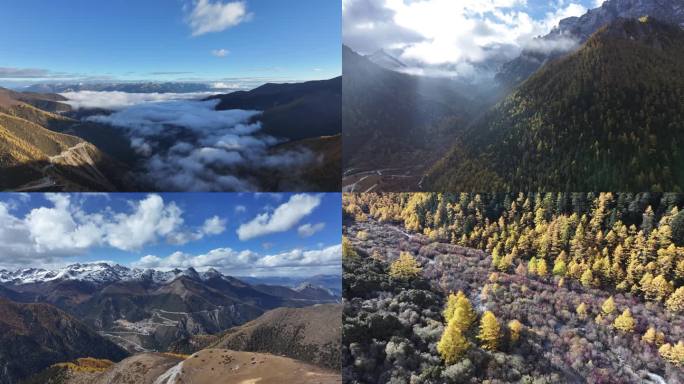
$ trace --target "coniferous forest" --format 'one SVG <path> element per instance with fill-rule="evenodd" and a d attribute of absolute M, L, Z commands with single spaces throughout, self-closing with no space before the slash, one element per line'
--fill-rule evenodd
<path fill-rule="evenodd" d="M 344 194 L 344 298 L 343 363 L 345 380 L 350 383 L 676 383 L 684 381 L 684 200 L 682 194 L 624 193 L 441 194 L 437 193 L 407 194 Z"/>

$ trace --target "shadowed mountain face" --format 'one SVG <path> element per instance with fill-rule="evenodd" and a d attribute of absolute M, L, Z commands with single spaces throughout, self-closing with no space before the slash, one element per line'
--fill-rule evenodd
<path fill-rule="evenodd" d="M 678 26 L 684 26 L 684 4 L 678 0 L 608 0 L 600 7 L 589 11 L 581 17 L 571 17 L 560 21 L 559 26 L 555 28 L 547 35 L 538 39 L 543 43 L 551 43 L 563 39 L 572 40 L 579 44 L 586 42 L 591 35 L 603 27 L 621 18 L 632 18 L 636 19 L 645 16 L 653 17 L 663 22 Z M 504 65 L 497 77 L 499 81 L 508 86 L 514 86 L 521 83 L 546 63 L 560 57 L 566 53 L 562 50 L 541 52 L 526 49 L 519 57 Z"/>
<path fill-rule="evenodd" d="M 250 91 L 241 91 L 211 97 L 207 100 L 220 100 L 215 109 L 220 110 L 242 109 L 263 111 L 260 115 L 252 120 L 261 122 L 263 133 L 289 141 L 273 148 L 271 152 L 274 156 L 289 151 L 307 150 L 313 153 L 318 160 L 299 172 L 280 175 L 276 178 L 265 174 L 259 177 L 264 180 L 263 191 L 305 191 L 310 190 L 339 191 L 340 186 L 342 155 L 341 127 L 342 77 L 334 79 L 291 84 L 267 84 Z"/>
<path fill-rule="evenodd" d="M 0 298 L 0 368 L 0 384 L 13 384 L 46 367 L 57 362 L 68 361 L 84 356 L 89 356 L 117 361 L 127 356 L 126 351 L 93 331 L 70 315 L 48 304 L 19 304 Z"/>
<path fill-rule="evenodd" d="M 449 147 L 457 133 L 465 127 L 486 101 L 463 84 L 453 80 L 413 76 L 383 68 L 345 46 L 343 50 L 343 138 L 344 142 L 343 153 L 344 179 L 343 184 L 346 190 L 362 191 L 373 188 L 392 190 L 403 189 L 415 190 L 419 184 L 423 170 L 419 164 L 428 163 Z"/>
<path fill-rule="evenodd" d="M 433 167 L 425 182 L 433 190 L 446 190 L 456 188 L 471 190 L 524 190 L 528 189 L 563 190 L 673 190 L 684 184 L 684 176 L 679 165 L 684 161 L 680 148 L 684 140 L 684 93 L 684 32 L 681 28 L 649 18 L 633 19 L 620 19 L 599 30 L 575 53 L 543 67 L 463 134 L 463 144 L 455 146 L 450 153 Z"/>
<path fill-rule="evenodd" d="M 250 91 L 240 91 L 224 95 L 214 96 L 208 99 L 220 99 L 217 110 L 241 109 L 246 110 L 259 110 L 264 112 L 258 119 L 262 124 L 264 133 L 277 137 L 293 140 L 299 140 L 324 136 L 333 136 L 341 133 L 341 107 L 342 77 L 329 80 L 289 84 L 267 84 Z"/>
<path fill-rule="evenodd" d="M 340 299 L 325 288 L 308 286 L 297 289 L 273 286 L 253 286 L 215 271 L 199 273 L 192 269 L 166 272 L 130 270 L 122 266 L 96 265 L 74 265 L 59 273 L 40 270 L 21 271 L 14 273 L 0 270 L 0 281 L 5 281 L 4 286 L 0 285 L 0 295 L 5 292 L 18 300 L 52 303 L 80 319 L 112 340 L 132 352 L 155 350 L 165 350 L 172 342 L 198 334 L 214 334 L 254 319 L 268 310 L 280 307 L 303 307 L 321 303 L 336 303 Z"/>

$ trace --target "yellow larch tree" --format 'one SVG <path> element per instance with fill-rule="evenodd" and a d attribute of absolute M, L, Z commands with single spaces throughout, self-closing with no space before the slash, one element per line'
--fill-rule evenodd
<path fill-rule="evenodd" d="M 469 343 L 466 338 L 465 338 L 461 329 L 456 323 L 453 318 L 448 324 L 445 329 L 440 340 L 437 345 L 437 349 L 445 363 L 449 365 L 456 363 L 463 355 L 469 347 Z"/>
<path fill-rule="evenodd" d="M 512 343 L 514 343 L 518 341 L 520 337 L 523 326 L 521 322 L 516 319 L 513 319 L 515 320 L 511 320 L 508 324 L 508 326 L 510 333 L 510 338 Z"/>
<path fill-rule="evenodd" d="M 629 309 L 625 309 L 621 315 L 616 318 L 613 324 L 615 328 L 625 332 L 632 332 L 636 324 L 635 319 L 633 318 Z"/>
<path fill-rule="evenodd" d="M 576 307 L 576 312 L 578 316 L 581 320 L 585 320 L 586 319 L 588 314 L 586 304 L 583 302 Z"/>
<path fill-rule="evenodd" d="M 668 310 L 674 313 L 684 313 L 684 287 L 679 287 L 669 298 L 666 302 L 666 306 Z"/>
<path fill-rule="evenodd" d="M 408 280 L 417 277 L 421 273 L 422 269 L 414 257 L 410 253 L 406 252 L 401 252 L 400 257 L 391 264 L 389 273 L 391 277 L 398 279 Z"/>
<path fill-rule="evenodd" d="M 480 326 L 480 331 L 477 337 L 481 341 L 483 350 L 484 349 L 492 351 L 497 350 L 501 336 L 501 328 L 499 323 L 494 314 L 490 311 L 486 311 L 483 315 Z"/>
<path fill-rule="evenodd" d="M 615 310 L 616 308 L 613 296 L 610 296 L 609 298 L 604 301 L 601 308 L 604 315 L 608 315 L 612 314 Z"/>

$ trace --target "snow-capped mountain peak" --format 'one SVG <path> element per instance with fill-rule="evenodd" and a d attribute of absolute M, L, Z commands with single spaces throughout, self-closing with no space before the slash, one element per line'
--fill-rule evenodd
<path fill-rule="evenodd" d="M 131 269 L 117 264 L 113 265 L 106 263 L 87 263 L 85 264 L 77 263 L 54 270 L 37 269 L 35 268 L 21 269 L 13 272 L 7 271 L 0 272 L 0 282 L 18 285 L 53 281 L 60 280 L 68 280 L 87 281 L 97 283 L 103 283 L 138 278 L 142 275 L 142 271 L 137 269 Z"/>
<path fill-rule="evenodd" d="M 191 267 L 184 270 L 178 269 L 167 271 L 148 269 L 130 268 L 117 264 L 102 263 L 77 263 L 53 270 L 34 268 L 21 269 L 14 271 L 0 270 L 0 283 L 15 285 L 20 285 L 63 280 L 85 281 L 100 284 L 139 279 L 146 280 L 151 280 L 156 283 L 163 283 L 172 281 L 182 276 L 197 280 L 205 280 L 217 277 L 225 277 L 222 273 L 213 268 L 201 273 Z"/>

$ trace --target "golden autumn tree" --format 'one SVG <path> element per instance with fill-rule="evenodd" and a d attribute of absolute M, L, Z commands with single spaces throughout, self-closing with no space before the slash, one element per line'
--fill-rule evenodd
<path fill-rule="evenodd" d="M 673 287 L 672 286 L 663 275 L 659 275 L 654 278 L 652 277 L 651 273 L 646 273 L 640 282 L 641 289 L 647 299 L 655 301 L 662 301 L 668 297 L 672 292 Z"/>
<path fill-rule="evenodd" d="M 536 257 L 533 257 L 529 260 L 528 265 L 528 273 L 531 275 L 536 275 L 537 273 L 537 261 Z"/>
<path fill-rule="evenodd" d="M 414 257 L 410 253 L 406 252 L 401 252 L 400 257 L 391 264 L 389 274 L 392 278 L 407 280 L 412 279 L 416 277 L 421 273 L 422 269 Z"/>
<path fill-rule="evenodd" d="M 655 344 L 656 342 L 656 334 L 657 336 L 656 329 L 653 327 L 649 327 L 647 331 L 644 334 L 641 339 L 644 342 L 650 344 Z"/>
<path fill-rule="evenodd" d="M 343 259 L 348 259 L 346 260 L 357 258 L 358 256 L 352 245 L 350 240 L 345 236 L 343 236 L 342 241 L 342 253 Z"/>
<path fill-rule="evenodd" d="M 472 324 L 477 320 L 477 315 L 474 310 L 468 298 L 464 294 L 457 298 L 456 306 L 452 318 L 461 329 L 464 333 L 471 328 Z"/>
<path fill-rule="evenodd" d="M 563 256 L 559 256 L 555 259 L 553 269 L 552 271 L 553 275 L 561 277 L 565 276 L 567 272 L 567 266 L 565 260 L 561 257 Z"/>
<path fill-rule="evenodd" d="M 604 315 L 609 315 L 613 313 L 616 309 L 615 303 L 612 295 L 609 298 L 604 301 L 601 307 L 602 311 Z"/>
<path fill-rule="evenodd" d="M 449 365 L 456 363 L 463 355 L 469 347 L 469 343 L 463 334 L 463 332 L 457 323 L 452 319 L 447 325 L 437 345 L 437 349 L 445 363 Z"/>
<path fill-rule="evenodd" d="M 680 341 L 674 346 L 668 343 L 662 345 L 658 350 L 659 354 L 666 360 L 671 363 L 678 366 L 684 366 L 684 342 Z"/>
<path fill-rule="evenodd" d="M 684 287 L 679 287 L 669 298 L 666 302 L 666 306 L 668 310 L 674 313 L 684 313 Z"/>
<path fill-rule="evenodd" d="M 643 342 L 654 345 L 659 347 L 665 344 L 665 334 L 661 331 L 657 331 L 652 325 L 644 334 L 641 339 Z"/>
<path fill-rule="evenodd" d="M 576 307 L 576 312 L 579 318 L 582 320 L 586 319 L 588 314 L 586 304 L 583 302 Z"/>
<path fill-rule="evenodd" d="M 537 266 L 536 271 L 538 276 L 542 277 L 546 277 L 548 274 L 548 269 L 546 261 L 543 259 L 539 259 L 537 263 Z"/>
<path fill-rule="evenodd" d="M 632 332 L 634 329 L 636 323 L 634 318 L 633 318 L 629 309 L 625 309 L 621 315 L 616 318 L 613 324 L 615 328 L 625 332 Z"/>
<path fill-rule="evenodd" d="M 450 293 L 447 299 L 447 302 L 443 311 L 443 316 L 447 325 L 452 318 L 456 307 L 459 296 L 464 295 L 462 291 L 460 291 L 456 294 Z"/>
<path fill-rule="evenodd" d="M 591 269 L 587 268 L 582 274 L 580 280 L 582 285 L 587 288 L 590 288 L 594 286 L 594 278 Z"/>
<path fill-rule="evenodd" d="M 501 336 L 501 327 L 494 314 L 490 311 L 486 311 L 483 315 L 480 326 L 480 331 L 477 337 L 481 341 L 483 350 L 484 349 L 492 351 L 497 350 Z"/>
<path fill-rule="evenodd" d="M 508 327 L 510 332 L 510 336 L 511 342 L 515 343 L 519 340 L 523 326 L 521 322 L 516 319 L 513 320 L 512 320 L 508 323 Z"/>

